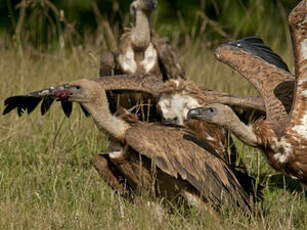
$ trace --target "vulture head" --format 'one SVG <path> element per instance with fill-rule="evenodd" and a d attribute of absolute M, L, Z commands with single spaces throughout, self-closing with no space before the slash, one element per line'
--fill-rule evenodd
<path fill-rule="evenodd" d="M 94 103 L 97 98 L 96 92 L 98 92 L 102 90 L 99 84 L 91 80 L 83 79 L 75 81 L 74 81 L 68 84 L 61 86 L 56 89 L 55 94 L 56 98 L 60 99 L 61 100 L 66 100 L 71 102 L 88 103 Z"/>
<path fill-rule="evenodd" d="M 234 114 L 234 113 L 230 107 L 226 105 L 215 103 L 209 105 L 205 107 L 200 107 L 189 110 L 187 115 L 188 119 L 194 119 L 198 120 L 207 121 L 206 122 L 228 127 L 231 122 L 233 122 L 232 116 L 230 115 Z"/>
<path fill-rule="evenodd" d="M 135 1 L 131 3 L 130 8 L 130 12 L 131 16 L 135 19 L 137 10 L 140 10 L 150 15 L 157 7 L 158 5 L 158 1 L 156 0 L 135 0 Z"/>
<path fill-rule="evenodd" d="M 171 80 L 166 83 L 161 91 L 161 95 L 157 106 L 163 117 L 163 123 L 168 124 L 173 124 L 182 125 L 187 118 L 188 111 L 193 108 L 200 107 L 198 100 L 193 97 L 190 93 L 192 89 L 188 83 L 181 80 Z"/>

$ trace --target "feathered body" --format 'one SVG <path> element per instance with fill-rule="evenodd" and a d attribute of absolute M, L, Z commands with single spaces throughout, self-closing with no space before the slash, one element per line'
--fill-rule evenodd
<path fill-rule="evenodd" d="M 223 205 L 227 205 L 235 207 L 240 207 L 247 211 L 250 209 L 248 196 L 236 178 L 233 172 L 225 162 L 212 149 L 208 149 L 206 144 L 197 139 L 192 131 L 182 127 L 169 127 L 158 124 L 141 122 L 129 115 L 115 116 L 110 113 L 105 89 L 109 89 L 113 88 L 112 81 L 107 85 L 107 79 L 85 80 L 86 79 L 73 82 L 36 93 L 35 98 L 49 97 L 66 102 L 79 102 L 82 106 L 93 118 L 99 130 L 107 133 L 123 145 L 122 151 L 115 153 L 109 153 L 108 157 L 104 160 L 96 161 L 96 165 L 101 172 L 105 174 L 103 176 L 112 187 L 120 190 L 124 190 L 119 179 L 125 177 L 130 188 L 134 188 L 139 185 L 141 185 L 148 189 L 152 188 L 152 183 L 157 183 L 155 188 L 164 196 L 175 198 L 183 194 L 191 194 L 201 200 L 206 201 L 210 200 L 216 207 Z M 20 98 L 27 99 L 34 97 L 32 93 L 32 97 L 15 97 L 15 100 Z M 10 110 L 14 109 L 9 102 Z M 103 80 L 104 84 L 98 82 Z"/>
<path fill-rule="evenodd" d="M 252 146 L 257 147 L 263 151 L 266 159 L 271 166 L 281 172 L 299 180 L 307 185 L 307 79 L 307 1 L 303 0 L 298 5 L 289 15 L 289 21 L 294 49 L 296 68 L 296 79 L 282 67 L 266 62 L 263 56 L 258 57 L 255 53 L 241 45 L 240 42 L 229 43 L 222 46 L 217 50 L 217 58 L 230 66 L 240 73 L 252 83 L 259 92 L 264 100 L 266 108 L 266 120 L 262 119 L 257 121 L 250 126 L 244 126 L 228 107 L 216 104 L 209 105 L 205 108 L 194 109 L 189 112 L 190 117 L 207 121 L 230 128 L 243 142 Z M 253 41 L 248 45 L 256 48 L 262 45 L 258 41 Z M 295 88 L 293 91 L 293 82 L 295 82 Z"/>

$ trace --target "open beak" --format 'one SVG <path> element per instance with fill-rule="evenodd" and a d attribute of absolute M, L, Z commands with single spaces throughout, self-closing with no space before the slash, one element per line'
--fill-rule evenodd
<path fill-rule="evenodd" d="M 205 109 L 203 108 L 205 107 L 200 107 L 196 108 L 190 109 L 187 115 L 187 118 L 190 119 L 194 119 L 201 120 L 202 114 Z"/>

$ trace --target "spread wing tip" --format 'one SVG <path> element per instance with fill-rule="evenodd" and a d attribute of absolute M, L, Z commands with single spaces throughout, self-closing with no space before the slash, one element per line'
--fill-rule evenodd
<path fill-rule="evenodd" d="M 42 99 L 42 98 L 33 97 L 23 96 L 13 96 L 8 98 L 4 101 L 5 108 L 3 112 L 3 116 L 7 114 L 16 108 L 17 110 L 18 116 L 21 116 L 26 109 L 29 115 L 37 106 Z"/>
<path fill-rule="evenodd" d="M 241 39 L 235 41 L 222 44 L 220 47 L 227 46 L 233 46 L 238 48 L 242 48 L 242 49 L 252 53 L 257 56 L 261 58 L 267 62 L 276 66 L 277 67 L 282 69 L 288 72 L 290 72 L 288 67 L 287 65 L 281 57 L 273 51 L 270 47 L 265 44 L 264 43 L 262 39 L 256 36 L 248 36 L 250 37 L 245 37 Z"/>

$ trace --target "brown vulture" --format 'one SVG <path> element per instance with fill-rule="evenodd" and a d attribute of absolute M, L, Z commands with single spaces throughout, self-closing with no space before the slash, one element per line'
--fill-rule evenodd
<path fill-rule="evenodd" d="M 289 22 L 293 45 L 295 60 L 296 77 L 294 78 L 281 68 L 274 65 L 266 65 L 262 58 L 255 56 L 253 52 L 245 48 L 242 42 L 229 43 L 222 46 L 217 50 L 217 56 L 222 62 L 226 63 L 241 74 L 250 81 L 259 92 L 264 100 L 266 109 L 266 119 L 259 119 L 248 126 L 242 123 L 229 107 L 219 104 L 213 104 L 205 107 L 193 109 L 189 111 L 188 117 L 201 120 L 226 127 L 232 131 L 235 135 L 245 143 L 251 146 L 259 148 L 264 154 L 266 159 L 271 166 L 280 172 L 289 175 L 307 185 L 307 1 L 303 0 L 293 9 L 289 16 Z M 293 93 L 293 81 L 295 85 L 295 89 Z M 282 83 L 284 80 L 287 84 Z"/>

